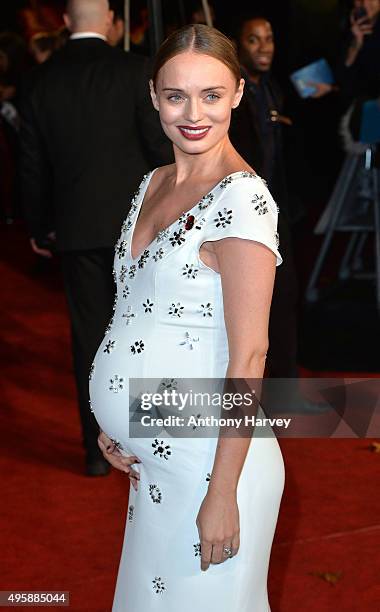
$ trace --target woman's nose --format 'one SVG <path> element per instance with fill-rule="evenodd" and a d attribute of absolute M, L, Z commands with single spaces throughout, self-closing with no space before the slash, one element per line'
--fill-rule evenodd
<path fill-rule="evenodd" d="M 189 122 L 193 123 L 197 123 L 202 119 L 201 102 L 198 98 L 188 98 L 186 105 L 186 118 Z"/>

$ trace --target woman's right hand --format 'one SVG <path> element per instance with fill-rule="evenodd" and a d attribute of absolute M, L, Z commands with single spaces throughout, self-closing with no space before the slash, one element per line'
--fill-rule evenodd
<path fill-rule="evenodd" d="M 139 472 L 130 467 L 135 463 L 141 463 L 140 459 L 134 455 L 128 456 L 123 456 L 113 441 L 102 431 L 101 431 L 98 437 L 98 445 L 105 459 L 115 468 L 128 474 L 131 483 L 135 490 L 138 491 L 138 481 L 140 478 Z"/>

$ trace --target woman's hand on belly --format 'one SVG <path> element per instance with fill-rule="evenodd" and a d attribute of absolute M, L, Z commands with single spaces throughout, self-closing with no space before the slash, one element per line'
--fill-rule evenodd
<path fill-rule="evenodd" d="M 102 430 L 98 437 L 98 444 L 105 459 L 115 468 L 128 474 L 131 483 L 137 492 L 138 486 L 138 481 L 140 478 L 140 474 L 131 467 L 134 463 L 141 463 L 140 459 L 134 455 L 129 456 L 127 457 L 121 454 L 117 447 L 107 435 Z"/>

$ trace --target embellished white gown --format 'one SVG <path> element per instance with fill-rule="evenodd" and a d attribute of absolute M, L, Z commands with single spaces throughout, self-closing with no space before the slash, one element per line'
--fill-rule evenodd
<path fill-rule="evenodd" d="M 115 251 L 114 273 L 117 285 L 114 314 L 95 358 L 90 375 L 91 408 L 102 430 L 115 441 L 123 454 L 138 456 L 143 463 L 132 466 L 141 474 L 137 493 L 131 486 L 124 541 L 113 604 L 112 612 L 268 612 L 267 575 L 271 549 L 284 485 L 284 467 L 282 455 L 276 438 L 253 435 L 238 484 L 237 495 L 240 519 L 240 549 L 236 556 L 202 571 L 200 567 L 200 546 L 196 518 L 210 480 L 218 437 L 189 439 L 169 436 L 164 433 L 143 438 L 129 437 L 129 378 L 224 378 L 228 363 L 228 349 L 220 275 L 203 263 L 198 256 L 201 243 L 228 237 L 238 237 L 263 243 L 276 254 L 278 266 L 282 260 L 278 250 L 277 207 L 262 179 L 246 171 L 236 172 L 226 177 L 188 211 L 155 238 L 135 260 L 131 257 L 131 242 L 136 221 L 153 171 L 145 176 L 134 198 Z"/>

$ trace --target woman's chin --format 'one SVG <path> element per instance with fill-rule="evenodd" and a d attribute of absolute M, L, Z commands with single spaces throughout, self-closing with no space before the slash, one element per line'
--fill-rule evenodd
<path fill-rule="evenodd" d="M 218 142 L 207 140 L 208 139 L 202 140 L 187 141 L 185 138 L 177 139 L 172 139 L 173 145 L 182 152 L 186 154 L 201 154 L 207 152 L 218 144 Z"/>

